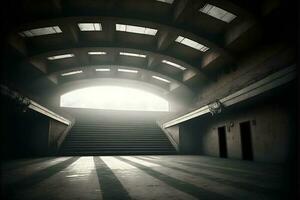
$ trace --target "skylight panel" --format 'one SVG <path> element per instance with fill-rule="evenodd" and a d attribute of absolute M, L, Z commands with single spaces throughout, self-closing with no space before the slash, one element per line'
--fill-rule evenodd
<path fill-rule="evenodd" d="M 135 73 L 139 73 L 138 72 L 137 70 L 133 70 L 120 68 L 117 70 L 120 72 Z"/>
<path fill-rule="evenodd" d="M 174 63 L 170 61 L 165 60 L 161 60 L 163 61 L 161 62 L 172 66 L 177 68 L 181 70 L 185 70 L 186 68 L 178 64 Z"/>
<path fill-rule="evenodd" d="M 126 31 L 126 25 L 120 24 L 116 24 L 116 30 L 119 31 Z"/>
<path fill-rule="evenodd" d="M 108 68 L 98 68 L 96 69 L 95 70 L 95 71 L 100 72 L 109 72 L 111 70 Z"/>
<path fill-rule="evenodd" d="M 162 81 L 168 83 L 170 83 L 170 81 L 166 79 L 156 76 L 152 76 L 152 78 Z"/>
<path fill-rule="evenodd" d="M 95 52 L 88 52 L 89 55 L 105 55 L 108 53 L 104 52 L 99 51 Z"/>
<path fill-rule="evenodd" d="M 129 25 L 120 24 L 116 24 L 116 31 L 120 31 L 134 33 L 141 34 L 152 35 L 152 36 L 156 35 L 157 31 L 157 29 L 155 29 L 144 27 Z"/>
<path fill-rule="evenodd" d="M 157 1 L 170 4 L 173 4 L 174 0 L 155 0 Z"/>
<path fill-rule="evenodd" d="M 77 70 L 79 71 L 73 71 L 61 74 L 61 76 L 67 76 L 77 74 L 79 74 L 83 72 L 82 70 Z"/>
<path fill-rule="evenodd" d="M 61 28 L 60 30 L 59 26 L 54 26 L 50 27 L 47 27 L 32 29 L 20 32 L 19 35 L 21 35 L 23 37 L 31 37 L 45 35 L 60 33 L 62 33 Z"/>
<path fill-rule="evenodd" d="M 78 23 L 78 26 L 81 31 L 101 31 L 102 29 L 102 27 L 100 23 Z"/>
<path fill-rule="evenodd" d="M 187 38 L 180 36 L 179 35 L 175 41 L 177 42 L 193 48 L 200 51 L 205 52 L 208 50 L 209 50 L 209 48 L 197 42 Z"/>
<path fill-rule="evenodd" d="M 146 30 L 144 27 L 135 26 L 131 26 L 127 25 L 126 30 L 128 32 L 136 33 L 140 34 L 144 34 Z"/>
<path fill-rule="evenodd" d="M 199 9 L 200 12 L 207 14 L 213 17 L 223 21 L 229 23 L 234 19 L 236 18 L 236 15 L 233 14 L 223 9 L 210 4 L 206 4 L 203 8 Z"/>
<path fill-rule="evenodd" d="M 74 57 L 74 54 L 63 54 L 61 55 L 51 56 L 46 59 L 50 60 L 55 60 L 69 58 Z"/>
<path fill-rule="evenodd" d="M 139 54 L 125 52 L 121 52 L 118 54 L 127 56 L 138 57 L 145 58 L 146 56 L 147 55 Z"/>

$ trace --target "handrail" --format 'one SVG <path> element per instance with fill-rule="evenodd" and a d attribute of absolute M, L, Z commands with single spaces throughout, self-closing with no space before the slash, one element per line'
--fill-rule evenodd
<path fill-rule="evenodd" d="M 70 125 L 71 121 L 53 112 L 37 103 L 32 100 L 28 98 L 23 96 L 17 92 L 14 91 L 10 89 L 6 86 L 2 85 L 0 85 L 1 93 L 15 100 L 25 108 L 28 108 L 36 111 L 51 118 L 63 123 L 67 125 Z"/>
<path fill-rule="evenodd" d="M 286 68 L 272 74 L 238 91 L 223 98 L 219 100 L 223 107 L 227 107 L 235 104 L 255 96 L 289 82 L 296 78 L 296 65 L 291 66 Z M 167 128 L 183 122 L 202 115 L 206 114 L 210 112 L 208 104 L 195 110 L 174 119 L 167 122 L 163 123 L 162 127 Z"/>
<path fill-rule="evenodd" d="M 57 114 L 42 106 L 31 100 L 30 101 L 30 105 L 28 107 L 33 110 L 34 110 L 51 118 L 63 123 L 67 125 L 70 125 L 71 121 Z"/>

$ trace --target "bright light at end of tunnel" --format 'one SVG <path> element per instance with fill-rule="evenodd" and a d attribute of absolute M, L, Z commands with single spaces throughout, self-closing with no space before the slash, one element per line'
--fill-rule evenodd
<path fill-rule="evenodd" d="M 60 99 L 60 107 L 85 108 L 95 109 L 118 110 L 144 111 L 169 111 L 169 105 L 168 101 L 160 97 L 149 92 L 137 89 L 125 87 L 113 86 L 97 86 L 93 87 L 89 87 L 71 91 L 71 92 L 63 94 Z"/>

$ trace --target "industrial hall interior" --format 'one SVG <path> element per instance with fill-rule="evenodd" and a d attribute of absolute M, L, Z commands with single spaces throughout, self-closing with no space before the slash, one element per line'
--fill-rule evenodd
<path fill-rule="evenodd" d="M 0 107 L 1 187 L 1 199 L 8 200 L 187 200 L 287 200 L 300 199 L 298 187 L 298 108 L 297 49 L 297 22 L 298 14 L 297 1 L 289 0 L 6 0 L 1 3 L 2 26 L 1 30 Z"/>

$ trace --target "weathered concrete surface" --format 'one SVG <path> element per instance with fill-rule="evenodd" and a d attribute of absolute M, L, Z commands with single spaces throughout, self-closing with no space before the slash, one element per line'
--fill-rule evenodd
<path fill-rule="evenodd" d="M 196 156 L 95 156 L 93 157 L 50 157 L 46 158 L 17 160 L 3 163 L 1 168 L 2 176 L 1 182 L 2 194 L 2 199 L 123 199 L 215 199 L 284 199 L 286 185 L 284 168 L 280 165 L 274 165 L 243 161 Z"/>
<path fill-rule="evenodd" d="M 237 66 L 235 70 L 229 73 L 220 74 L 216 81 L 206 85 L 199 93 L 198 98 L 196 104 L 195 102 L 196 107 L 200 107 L 209 103 L 217 99 L 220 99 L 262 79 L 268 75 L 280 70 L 293 64 L 295 56 L 294 50 L 284 45 L 280 44 L 266 47 L 259 48 L 253 53 L 248 55 L 241 59 L 237 62 Z"/>
<path fill-rule="evenodd" d="M 245 122 L 249 122 L 250 126 L 253 155 L 253 160 L 260 162 L 277 163 L 285 163 L 294 160 L 297 134 L 297 125 L 295 105 L 297 101 L 295 95 L 295 82 L 289 84 L 258 97 L 249 100 L 230 108 L 223 108 L 221 113 L 213 116 L 209 115 L 191 120 L 182 124 L 180 130 L 181 146 L 185 146 L 193 151 L 189 153 L 219 157 L 219 144 L 218 127 L 226 127 L 226 135 L 227 153 L 229 158 L 242 159 L 242 149 L 240 123 Z"/>
<path fill-rule="evenodd" d="M 220 69 L 218 74 L 213 81 L 208 82 L 199 88 L 197 96 L 186 110 L 177 112 L 175 113 L 171 113 L 163 119 L 161 119 L 161 123 L 169 121 L 199 108 L 208 104 L 216 100 L 217 99 L 221 99 L 258 81 L 264 78 L 273 73 L 290 66 L 295 64 L 295 56 L 296 56 L 294 48 L 282 43 L 283 44 L 277 44 L 262 46 L 259 47 L 253 52 L 245 54 L 242 58 L 238 59 L 234 65 L 230 66 L 230 70 Z"/>
<path fill-rule="evenodd" d="M 201 151 L 204 155 L 219 156 L 218 127 L 225 126 L 226 128 L 226 135 L 228 155 L 229 158 L 233 158 L 242 159 L 241 150 L 240 126 L 238 125 L 242 122 L 249 121 L 251 127 L 253 155 L 255 161 L 284 163 L 289 157 L 292 135 L 293 130 L 289 113 L 284 108 L 275 105 L 269 106 L 266 105 L 252 110 L 243 110 L 243 112 L 237 113 L 223 117 L 212 118 L 212 120 L 198 133 L 201 135 L 200 144 Z"/>

